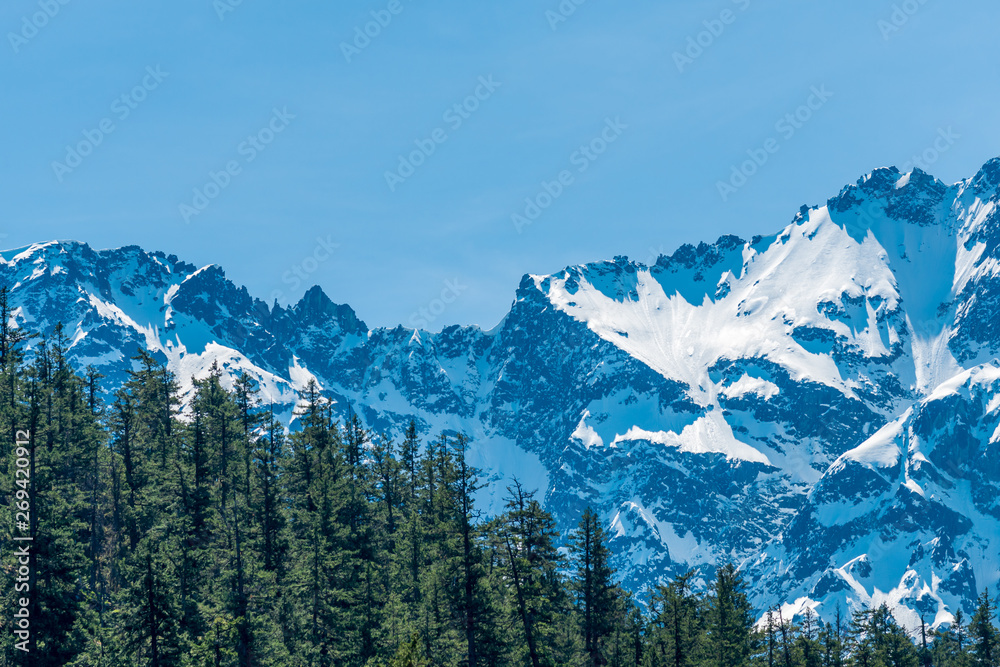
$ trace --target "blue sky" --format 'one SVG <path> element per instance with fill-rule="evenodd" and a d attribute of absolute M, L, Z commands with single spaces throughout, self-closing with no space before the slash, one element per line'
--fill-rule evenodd
<path fill-rule="evenodd" d="M 671 2 L 584 0 L 508 0 L 492 3 L 367 0 L 360 2 L 232 0 L 147 0 L 141 3 L 73 0 L 7 0 L 0 9 L 0 104 L 4 141 L 0 163 L 1 231 L 6 249 L 55 238 L 83 240 L 98 248 L 135 244 L 172 253 L 195 264 L 216 263 L 257 297 L 289 303 L 314 282 L 373 326 L 424 321 L 430 330 L 454 323 L 494 326 L 509 308 L 520 277 L 623 254 L 646 262 L 685 243 L 776 232 L 804 204 L 819 204 L 874 167 L 926 159 L 928 170 L 949 183 L 969 176 L 1000 151 L 997 10 L 995 2 L 924 0 L 829 3 L 753 0 Z M 747 164 L 745 182 L 732 171 L 754 157 L 763 165 Z"/>

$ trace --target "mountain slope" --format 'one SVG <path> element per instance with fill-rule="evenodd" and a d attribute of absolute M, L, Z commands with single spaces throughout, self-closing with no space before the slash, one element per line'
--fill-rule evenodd
<path fill-rule="evenodd" d="M 0 283 L 10 287 L 18 325 L 47 330 L 62 320 L 73 339 L 73 362 L 98 366 L 114 383 L 122 381 L 139 346 L 149 348 L 175 370 L 185 391 L 216 362 L 229 373 L 248 372 L 289 417 L 297 390 L 314 377 L 343 413 L 355 409 L 372 428 L 397 433 L 412 417 L 425 435 L 444 429 L 464 430 L 476 440 L 472 458 L 491 482 L 481 499 L 488 509 L 499 509 L 505 480 L 517 474 L 569 528 L 588 504 L 610 525 L 626 583 L 637 588 L 695 567 L 706 578 L 721 561 L 744 563 L 756 583 L 752 594 L 759 610 L 778 603 L 810 604 L 823 614 L 837 605 L 891 601 L 904 623 L 928 613 L 940 623 L 984 586 L 996 584 L 998 434 L 995 372 L 1000 340 L 995 318 L 1000 300 L 1000 158 L 966 181 L 949 186 L 920 171 L 876 170 L 820 207 L 805 207 L 781 233 L 747 242 L 729 235 L 710 245 L 687 246 L 647 267 L 622 257 L 521 280 L 510 313 L 494 330 L 453 326 L 441 332 L 368 328 L 348 306 L 336 305 L 316 287 L 292 308 L 270 307 L 228 281 L 218 266 L 196 268 L 175 258 L 130 247 L 98 252 L 80 243 L 54 242 L 2 253 Z"/>

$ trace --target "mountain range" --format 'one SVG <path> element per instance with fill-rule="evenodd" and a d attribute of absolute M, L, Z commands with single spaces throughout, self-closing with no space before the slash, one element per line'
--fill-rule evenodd
<path fill-rule="evenodd" d="M 694 568 L 703 584 L 720 564 L 733 561 L 745 572 L 756 611 L 780 606 L 786 618 L 812 607 L 819 615 L 885 602 L 908 627 L 949 622 L 957 609 L 970 610 L 977 591 L 1000 582 L 1000 169 L 999 157 L 968 179 L 950 186 L 919 170 L 877 169 L 820 206 L 806 206 L 776 235 L 687 245 L 649 265 L 621 257 L 521 279 L 510 311 L 496 327 L 453 326 L 436 333 L 404 327 L 373 329 L 314 286 L 294 306 L 267 305 L 227 279 L 220 266 L 195 267 L 171 255 L 130 247 L 99 251 L 79 242 L 47 242 L 0 253 L 0 285 L 8 286 L 16 325 L 46 332 L 62 321 L 70 338 L 73 364 L 98 367 L 113 388 L 124 381 L 138 349 L 145 348 L 169 365 L 189 400 L 193 383 L 217 364 L 228 382 L 245 371 L 291 422 L 298 391 L 315 379 L 343 417 L 353 411 L 373 430 L 396 435 L 413 419 L 424 437 L 461 430 L 473 439 L 472 463 L 482 469 L 481 507 L 488 513 L 501 509 L 506 485 L 515 476 L 538 494 L 566 531 L 590 505 L 609 528 L 622 582 L 636 591 Z"/>

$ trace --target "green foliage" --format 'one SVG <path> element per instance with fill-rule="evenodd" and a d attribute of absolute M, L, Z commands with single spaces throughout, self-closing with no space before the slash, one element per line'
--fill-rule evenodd
<path fill-rule="evenodd" d="M 432 663 L 423 656 L 422 646 L 423 642 L 418 634 L 414 634 L 410 642 L 401 646 L 396 654 L 388 664 L 387 667 L 431 667 Z"/>
<path fill-rule="evenodd" d="M 970 621 L 968 629 L 972 652 L 971 664 L 975 667 L 996 667 L 1000 662 L 1000 636 L 994 624 L 997 610 L 997 604 L 987 590 L 981 593 L 977 601 L 976 611 Z"/>
<path fill-rule="evenodd" d="M 75 373 L 67 360 L 69 341 L 60 327 L 45 339 L 11 328 L 5 290 L 0 289 L 0 432 L 6 443 L 0 462 L 0 542 L 13 544 L 17 503 L 28 502 L 32 521 L 19 533 L 32 537 L 30 594 L 31 654 L 16 651 L 8 613 L 0 619 L 0 665 L 175 667 L 565 667 L 996 667 L 999 655 L 995 600 L 984 592 L 968 625 L 960 611 L 952 623 L 910 637 L 885 607 L 854 611 L 848 623 L 838 614 L 823 625 L 811 610 L 793 620 L 772 609 L 757 626 L 738 569 L 726 564 L 713 572 L 687 573 L 635 598 L 617 583 L 611 542 L 599 515 L 587 508 L 575 529 L 564 535 L 532 491 L 513 481 L 500 516 L 484 516 L 475 506 L 479 472 L 468 463 L 469 440 L 454 432 L 423 443 L 413 422 L 399 442 L 367 430 L 356 413 L 338 423 L 332 403 L 313 382 L 302 391 L 292 428 L 280 423 L 246 375 L 230 381 L 217 366 L 195 381 L 183 416 L 177 382 L 160 359 L 140 350 L 128 381 L 112 396 L 103 395 L 98 372 Z M 0 556 L 0 605 L 14 610 L 16 560 L 9 547 Z M 31 479 L 17 483 L 15 458 L 30 460 Z M 23 431 L 21 454 L 14 455 L 18 431 Z"/>
<path fill-rule="evenodd" d="M 745 594 L 743 582 L 732 564 L 727 564 L 717 570 L 715 584 L 708 600 L 706 619 L 706 642 L 710 648 L 707 651 L 710 663 L 716 667 L 745 667 L 749 665 L 756 648 L 758 636 L 754 626 L 754 620 L 749 602 Z M 809 662 L 807 652 L 803 667 L 816 667 Z M 810 641 L 814 641 L 804 634 L 803 637 Z"/>
<path fill-rule="evenodd" d="M 623 594 L 616 586 L 606 534 L 597 515 L 588 507 L 576 531 L 571 534 L 569 546 L 574 568 L 574 575 L 571 585 L 576 601 L 588 664 L 593 667 L 607 665 L 609 661 L 609 640 L 615 630 L 618 601 Z"/>
<path fill-rule="evenodd" d="M 667 585 L 662 585 L 653 593 L 650 604 L 651 616 L 648 633 L 648 645 L 643 663 L 645 667 L 696 667 L 702 660 L 705 609 L 703 600 L 696 595 L 692 586 L 696 575 L 693 571 L 678 577 Z"/>

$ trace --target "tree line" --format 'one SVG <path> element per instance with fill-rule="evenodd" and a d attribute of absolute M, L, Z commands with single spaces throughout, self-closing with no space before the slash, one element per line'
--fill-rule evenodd
<path fill-rule="evenodd" d="M 94 368 L 78 374 L 68 361 L 69 337 L 60 326 L 43 339 L 11 326 L 5 290 L 0 290 L 0 431 L 5 442 L 0 467 L 0 532 L 3 536 L 0 665 L 154 666 L 535 667 L 575 666 L 646 667 L 988 667 L 1000 660 L 994 600 L 984 593 L 968 623 L 959 612 L 953 624 L 912 637 L 899 626 L 885 607 L 863 610 L 821 624 L 810 611 L 793 622 L 774 609 L 758 624 L 737 568 L 726 564 L 706 583 L 690 572 L 638 598 L 618 585 L 607 534 L 597 514 L 587 509 L 574 529 L 564 536 L 532 490 L 511 482 L 500 516 L 488 516 L 476 508 L 479 474 L 468 462 L 469 440 L 454 432 L 422 442 L 413 423 L 398 441 L 366 430 L 356 415 L 341 424 L 314 382 L 302 391 L 292 430 L 280 423 L 245 374 L 226 387 L 219 367 L 195 382 L 184 418 L 176 377 L 152 355 L 140 351 L 125 386 L 106 396 Z M 30 499 L 30 653 L 17 649 L 12 614 L 18 603 L 14 548 L 16 498 Z M 30 483 L 17 484 L 13 444 L 19 429 L 29 431 Z"/>

